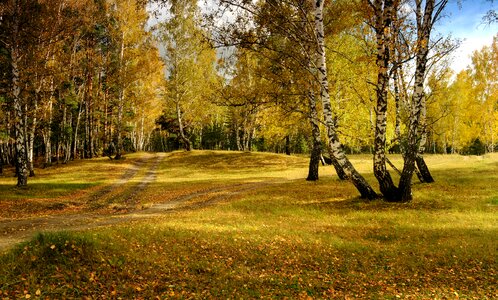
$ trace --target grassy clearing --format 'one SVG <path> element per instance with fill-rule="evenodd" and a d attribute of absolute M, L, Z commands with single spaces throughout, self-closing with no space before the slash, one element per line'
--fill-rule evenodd
<path fill-rule="evenodd" d="M 96 193 L 98 189 L 110 185 L 115 182 L 140 159 L 150 154 L 128 154 L 124 160 L 113 161 L 106 157 L 89 160 L 71 162 L 65 165 L 54 165 L 48 168 L 35 170 L 37 176 L 28 178 L 28 186 L 23 188 L 16 187 L 16 180 L 13 168 L 8 168 L 0 178 L 0 219 L 6 219 L 60 213 L 71 211 L 80 211 L 84 209 L 93 209 L 96 204 L 90 201 L 92 193 Z"/>
<path fill-rule="evenodd" d="M 0 267 L 7 272 L 0 273 L 0 289 L 4 298 L 35 297 L 63 298 L 74 297 L 171 298 L 401 298 L 423 299 L 432 298 L 460 298 L 492 299 L 498 297 L 497 251 L 498 219 L 496 202 L 498 198 L 498 154 L 483 157 L 435 156 L 427 158 L 437 182 L 430 185 L 414 184 L 415 201 L 408 204 L 393 204 L 380 201 L 365 202 L 357 198 L 353 187 L 325 174 L 318 183 L 309 183 L 302 179 L 306 174 L 306 159 L 279 155 L 196 151 L 192 153 L 175 152 L 164 159 L 157 172 L 157 180 L 144 191 L 144 202 L 164 200 L 172 194 L 242 182 L 267 181 L 275 180 L 274 184 L 247 192 L 218 205 L 191 211 L 183 211 L 144 221 L 79 233 L 65 233 L 45 234 L 15 248 L 0 258 Z M 354 158 L 370 182 L 374 182 L 368 157 L 360 156 Z M 333 173 L 328 166 L 323 173 Z M 396 156 L 392 162 L 401 163 Z"/>

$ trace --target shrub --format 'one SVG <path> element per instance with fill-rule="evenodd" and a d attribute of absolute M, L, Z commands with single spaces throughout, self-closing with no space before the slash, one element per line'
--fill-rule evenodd
<path fill-rule="evenodd" d="M 486 150 L 486 146 L 481 142 L 479 138 L 476 138 L 473 140 L 467 145 L 462 149 L 463 154 L 470 155 L 480 155 L 484 154 Z"/>

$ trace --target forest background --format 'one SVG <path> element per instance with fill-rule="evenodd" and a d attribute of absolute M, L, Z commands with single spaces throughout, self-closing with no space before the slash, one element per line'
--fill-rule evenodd
<path fill-rule="evenodd" d="M 385 168 L 388 153 L 405 153 L 416 146 L 417 158 L 426 153 L 482 154 L 496 151 L 498 126 L 498 35 L 492 44 L 472 53 L 471 65 L 456 74 L 451 69 L 450 53 L 458 48 L 459 41 L 448 35 L 433 33 L 422 40 L 423 18 L 432 2 L 429 32 L 443 18 L 451 18 L 444 11 L 448 1 L 334 1 L 315 8 L 311 1 L 217 1 L 210 5 L 193 0 L 160 1 L 158 10 L 148 12 L 145 0 L 9 0 L 0 5 L 0 173 L 4 165 L 16 165 L 19 185 L 27 185 L 27 176 L 35 176 L 35 167 L 106 155 L 119 159 L 124 152 L 208 149 L 312 154 L 312 163 L 317 168 L 319 154 L 327 149 L 339 175 L 348 166 L 339 160 L 344 154 L 373 153 L 379 182 L 387 182 Z M 425 47 L 426 70 L 421 75 L 423 86 L 419 124 L 413 127 L 419 53 Z M 380 191 L 388 198 L 400 200 L 389 186 L 384 188 Z M 490 9 L 483 22 L 496 22 L 496 12 Z M 157 22 L 149 22 L 151 14 L 167 11 Z M 320 8 L 322 15 L 322 29 L 316 21 Z M 332 141 L 340 141 L 340 153 L 336 152 Z M 314 101 L 323 98 L 326 90 L 330 102 Z M 345 177 L 356 178 L 353 173 L 345 172 Z M 411 143 L 410 128 L 416 129 Z M 323 56 L 323 67 L 318 63 Z"/>

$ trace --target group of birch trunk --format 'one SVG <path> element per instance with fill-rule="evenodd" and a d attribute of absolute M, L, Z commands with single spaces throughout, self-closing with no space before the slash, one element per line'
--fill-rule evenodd
<path fill-rule="evenodd" d="M 127 138 L 132 147 L 139 150 L 146 146 L 150 127 L 154 127 L 154 119 L 149 119 L 157 88 L 162 82 L 162 65 L 158 53 L 145 29 L 147 14 L 143 5 L 134 0 L 120 1 L 54 0 L 7 0 L 0 4 L 1 49 L 0 62 L 3 71 L 0 83 L 0 164 L 11 164 L 16 166 L 17 186 L 25 186 L 29 176 L 34 176 L 34 163 L 37 155 L 43 155 L 43 165 L 50 165 L 54 160 L 64 163 L 71 159 L 96 157 L 111 148 L 118 159 L 124 147 L 123 138 Z"/>
<path fill-rule="evenodd" d="M 355 26 L 368 26 L 372 33 L 370 37 L 376 45 L 375 62 L 377 76 L 374 84 L 376 105 L 373 128 L 374 146 L 373 163 L 375 176 L 379 183 L 381 193 L 386 201 L 404 202 L 412 200 L 412 176 L 416 172 L 422 182 L 432 182 L 433 178 L 423 158 L 426 140 L 426 107 L 425 84 L 429 60 L 428 53 L 433 44 L 431 40 L 432 30 L 448 1 L 422 0 L 405 1 L 395 0 L 365 0 L 357 2 L 314 0 L 263 1 L 256 4 L 252 2 L 231 0 L 220 0 L 221 12 L 231 7 L 231 12 L 239 15 L 230 26 L 214 26 L 218 29 L 215 40 L 221 45 L 243 48 L 262 53 L 280 67 L 292 69 L 294 76 L 289 81 L 298 94 L 302 95 L 299 100 L 306 109 L 311 129 L 312 147 L 308 180 L 317 180 L 321 153 L 326 151 L 339 177 L 352 182 L 363 198 L 372 199 L 380 196 L 355 168 L 346 155 L 345 148 L 340 139 L 340 126 L 331 97 L 331 90 L 335 92 L 335 81 L 328 79 L 327 52 L 330 48 L 326 46 L 327 34 L 336 34 L 341 31 L 341 17 L 348 18 L 336 11 L 349 9 L 356 20 Z M 400 146 L 404 161 L 398 185 L 395 184 L 387 168 L 387 164 L 394 167 L 387 157 L 387 144 L 396 144 Z M 388 142 L 386 134 L 388 101 L 393 98 L 396 102 L 396 138 Z M 401 133 L 400 108 L 402 104 L 408 111 L 408 120 L 405 133 Z M 323 150 L 320 130 L 324 126 L 326 133 L 326 142 Z M 410 69 L 413 77 L 411 88 L 406 83 Z M 391 90 L 395 97 L 388 97 Z"/>
<path fill-rule="evenodd" d="M 426 122 L 427 108 L 425 92 L 425 81 L 427 73 L 429 48 L 431 44 L 431 32 L 434 24 L 441 14 L 448 1 L 429 1 L 414 0 L 416 40 L 414 53 L 415 59 L 415 70 L 412 97 L 409 103 L 409 122 L 407 130 L 406 147 L 403 151 L 404 164 L 400 175 L 399 186 L 395 185 L 386 167 L 386 135 L 388 90 L 391 73 L 397 73 L 402 66 L 403 62 L 396 59 L 396 51 L 400 51 L 399 43 L 403 37 L 401 21 L 407 17 L 399 15 L 401 1 L 388 1 L 367 1 L 372 11 L 373 26 L 376 34 L 377 48 L 377 59 L 378 75 L 376 87 L 377 98 L 375 136 L 374 167 L 374 173 L 379 183 L 381 192 L 387 201 L 408 201 L 412 200 L 411 183 L 413 173 L 418 168 L 421 180 L 429 183 L 434 181 L 423 158 L 426 140 Z"/>

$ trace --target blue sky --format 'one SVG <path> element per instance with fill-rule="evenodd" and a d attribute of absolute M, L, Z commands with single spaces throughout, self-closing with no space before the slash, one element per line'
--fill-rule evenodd
<path fill-rule="evenodd" d="M 486 13 L 490 9 L 498 10 L 498 1 L 491 2 L 484 0 L 465 0 L 460 2 L 460 8 L 456 0 L 450 0 L 446 9 L 446 16 L 436 26 L 436 31 L 445 34 L 451 33 L 452 36 L 461 40 L 461 46 L 453 55 L 453 61 L 451 66 L 456 73 L 467 67 L 471 61 L 470 56 L 474 50 L 480 50 L 483 46 L 492 44 L 493 36 L 498 35 L 498 24 L 487 25 L 483 23 L 482 18 Z"/>

